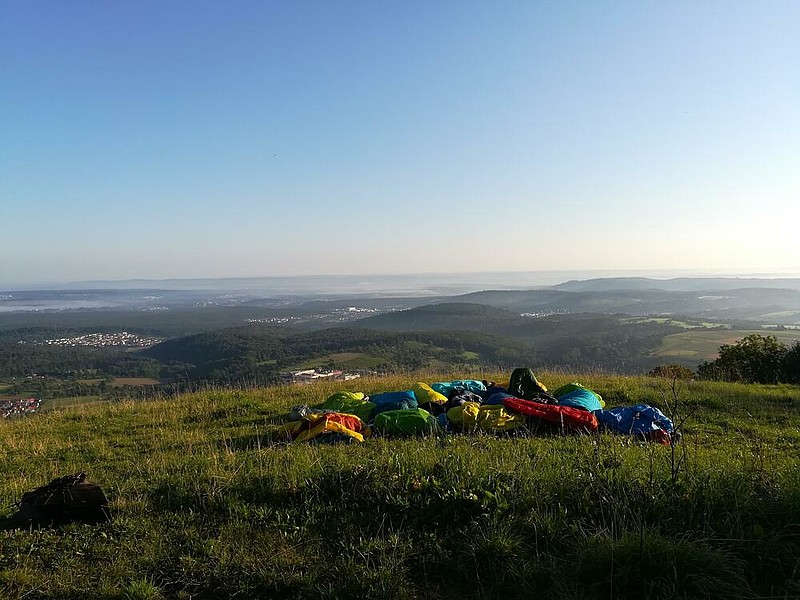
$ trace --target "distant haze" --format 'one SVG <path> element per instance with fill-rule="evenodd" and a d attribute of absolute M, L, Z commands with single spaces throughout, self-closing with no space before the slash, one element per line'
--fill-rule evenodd
<path fill-rule="evenodd" d="M 287 277 L 162 279 L 99 280 L 68 282 L 40 282 L 33 284 L 0 286 L 0 292 L 18 290 L 195 290 L 251 294 L 260 296 L 303 295 L 332 295 L 355 296 L 363 295 L 390 296 L 451 295 L 491 289 L 518 290 L 552 286 L 562 284 L 564 289 L 590 289 L 596 286 L 605 289 L 641 287 L 640 278 L 653 278 L 653 283 L 670 282 L 664 289 L 712 289 L 738 287 L 786 287 L 797 288 L 800 284 L 800 273 L 717 273 L 693 271 L 638 272 L 608 271 L 565 271 L 507 272 L 448 273 L 331 275 Z"/>

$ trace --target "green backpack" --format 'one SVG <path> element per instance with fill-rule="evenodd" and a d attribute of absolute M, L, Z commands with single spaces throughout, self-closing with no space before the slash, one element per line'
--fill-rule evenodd
<path fill-rule="evenodd" d="M 508 393 L 518 398 L 529 400 L 547 392 L 547 388 L 538 380 L 531 369 L 525 368 L 517 368 L 512 372 L 508 389 Z"/>

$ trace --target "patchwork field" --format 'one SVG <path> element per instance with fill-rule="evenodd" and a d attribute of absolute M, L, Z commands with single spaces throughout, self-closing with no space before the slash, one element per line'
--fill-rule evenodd
<path fill-rule="evenodd" d="M 60 530 L 0 530 L 0 597 L 66 599 L 105 598 L 531 598 L 663 598 L 800 598 L 800 387 L 691 383 L 678 390 L 680 415 L 691 414 L 683 426 L 683 441 L 675 447 L 650 445 L 611 435 L 557 436 L 453 435 L 406 439 L 371 438 L 359 445 L 329 446 L 289 443 L 278 429 L 291 405 L 317 403 L 339 388 L 371 393 L 408 388 L 413 381 L 449 379 L 454 374 L 400 377 L 246 390 L 214 390 L 168 399 L 68 407 L 13 422 L 0 422 L 0 516 L 11 513 L 22 493 L 61 475 L 82 471 L 107 491 L 115 519 L 111 525 L 72 525 Z M 577 379 L 600 392 L 611 406 L 647 402 L 667 409 L 671 383 L 660 379 L 539 373 L 549 388 Z M 482 374 L 502 381 L 508 374 Z"/>
<path fill-rule="evenodd" d="M 720 329 L 693 329 L 682 332 L 665 336 L 660 347 L 653 353 L 662 358 L 689 361 L 693 361 L 698 364 L 706 360 L 712 360 L 717 357 L 720 345 L 725 344 L 732 344 L 750 334 L 773 335 L 780 341 L 789 345 L 800 338 L 800 331 L 742 330 Z"/>

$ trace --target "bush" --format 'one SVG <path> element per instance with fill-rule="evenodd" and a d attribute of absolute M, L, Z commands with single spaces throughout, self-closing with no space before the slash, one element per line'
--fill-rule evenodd
<path fill-rule="evenodd" d="M 711 362 L 704 362 L 698 369 L 698 375 L 703 379 L 772 384 L 787 381 L 787 375 L 784 371 L 787 367 L 787 357 L 790 351 L 787 346 L 779 342 L 775 336 L 764 336 L 757 334 L 751 334 L 731 345 L 722 345 L 719 350 L 719 358 Z M 800 354 L 795 345 L 791 352 Z"/>
<path fill-rule="evenodd" d="M 667 365 L 660 365 L 648 372 L 648 376 L 655 377 L 660 377 L 670 379 L 676 379 L 680 380 L 693 379 L 696 375 L 694 371 L 682 365 L 674 364 Z"/>
<path fill-rule="evenodd" d="M 795 341 L 795 343 L 789 348 L 784 356 L 782 368 L 783 374 L 783 381 L 787 383 L 800 384 L 800 341 Z"/>

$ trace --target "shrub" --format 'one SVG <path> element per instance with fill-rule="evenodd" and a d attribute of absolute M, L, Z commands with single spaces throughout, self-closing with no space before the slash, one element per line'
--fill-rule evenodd
<path fill-rule="evenodd" d="M 676 379 L 680 380 L 693 379 L 696 375 L 694 371 L 682 365 L 674 364 L 667 365 L 660 365 L 648 372 L 648 376 L 655 377 L 660 377 L 670 379 Z"/>
<path fill-rule="evenodd" d="M 734 381 L 749 383 L 757 383 L 774 384 L 785 380 L 784 368 L 789 349 L 774 336 L 764 336 L 757 334 L 751 334 L 731 345 L 722 345 L 719 350 L 719 358 L 711 362 L 704 362 L 698 369 L 698 375 L 703 379 Z"/>
<path fill-rule="evenodd" d="M 783 374 L 783 381 L 787 383 L 800 384 L 800 341 L 796 341 L 787 351 L 784 356 L 782 368 Z"/>

